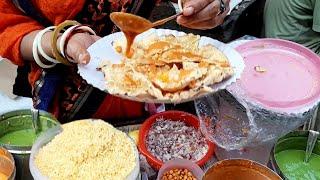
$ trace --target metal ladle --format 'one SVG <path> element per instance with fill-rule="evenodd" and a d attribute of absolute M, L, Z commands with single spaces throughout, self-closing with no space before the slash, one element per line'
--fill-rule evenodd
<path fill-rule="evenodd" d="M 161 20 L 157 21 L 153 23 L 146 19 L 142 17 L 128 13 L 120 12 L 114 12 L 110 14 L 110 18 L 113 23 L 120 28 L 121 31 L 125 34 L 127 41 L 126 53 L 125 53 L 127 57 L 131 57 L 132 55 L 130 49 L 131 51 L 131 46 L 136 36 L 156 26 L 162 25 L 163 24 L 178 17 L 182 13 L 178 13 L 174 15 Z"/>
<path fill-rule="evenodd" d="M 180 11 L 173 15 L 169 17 L 153 22 L 149 21 L 149 20 L 139 16 L 130 13 L 118 12 L 113 12 L 110 14 L 110 18 L 113 23 L 119 27 L 122 31 L 126 31 L 133 32 L 139 34 L 148 30 L 154 27 L 162 25 L 169 21 L 170 21 L 177 18 L 178 16 L 182 15 L 183 9 L 183 0 L 178 0 L 178 4 Z"/>
<path fill-rule="evenodd" d="M 122 31 L 133 32 L 139 34 L 148 30 L 154 27 L 162 25 L 169 21 L 170 21 L 176 18 L 183 13 L 178 13 L 169 17 L 153 22 L 150 21 L 144 18 L 133 14 L 121 12 L 114 12 L 110 14 L 110 17 L 113 23 L 119 27 Z"/>
<path fill-rule="evenodd" d="M 309 130 L 309 133 L 307 143 L 305 154 L 305 157 L 304 162 L 307 163 L 309 162 L 311 155 L 315 146 L 315 144 L 319 135 L 319 132 L 311 130 Z"/>
<path fill-rule="evenodd" d="M 40 125 L 39 110 L 33 108 L 31 109 L 32 121 L 32 125 L 36 135 L 37 134 L 40 132 L 39 123 Z"/>

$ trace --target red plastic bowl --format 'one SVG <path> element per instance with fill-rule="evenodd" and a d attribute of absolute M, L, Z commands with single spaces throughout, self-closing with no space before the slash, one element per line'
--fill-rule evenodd
<path fill-rule="evenodd" d="M 164 111 L 166 112 L 159 113 L 152 116 L 147 119 L 142 125 L 139 131 L 139 139 L 138 148 L 140 152 L 141 153 L 145 156 L 149 164 L 154 168 L 158 170 L 159 170 L 164 163 L 155 157 L 147 150 L 145 142 L 146 142 L 146 137 L 148 134 L 149 130 L 154 122 L 158 119 L 160 118 L 169 119 L 173 121 L 184 121 L 188 126 L 192 126 L 196 128 L 197 130 L 199 127 L 199 121 L 197 117 L 191 114 L 185 112 L 179 111 Z M 208 145 L 208 151 L 204 157 L 195 163 L 200 166 L 203 166 L 212 156 L 214 152 L 214 144 L 209 141 L 207 141 Z"/>

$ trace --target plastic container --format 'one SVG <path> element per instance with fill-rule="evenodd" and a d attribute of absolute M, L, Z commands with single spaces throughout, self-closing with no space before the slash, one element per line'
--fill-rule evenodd
<path fill-rule="evenodd" d="M 36 166 L 34 160 L 35 162 L 35 157 L 41 147 L 45 146 L 48 143 L 57 135 L 62 132 L 62 128 L 59 126 L 58 126 L 48 130 L 39 137 L 38 137 L 36 141 L 32 147 L 31 152 L 29 164 L 29 166 L 31 174 L 35 180 L 41 180 L 48 179 L 48 178 L 42 175 L 39 170 Z"/>
<path fill-rule="evenodd" d="M 281 177 L 279 176 L 274 172 L 270 169 L 263 165 L 253 161 L 245 159 L 229 159 L 231 160 L 226 160 L 220 161 L 214 164 L 212 167 L 208 169 L 203 177 L 203 180 L 225 179 L 232 180 L 281 180 Z"/>
<path fill-rule="evenodd" d="M 50 129 L 43 134 L 38 138 L 37 139 L 32 148 L 31 153 L 29 165 L 30 167 L 30 171 L 34 179 L 35 180 L 44 180 L 49 178 L 45 176 L 41 174 L 41 173 L 35 164 L 35 157 L 40 149 L 47 144 L 57 135 L 63 131 L 63 129 L 59 126 L 60 127 L 55 127 Z M 134 148 L 136 159 L 136 165 L 134 169 L 132 171 L 127 177 L 126 180 L 135 180 L 139 178 L 140 174 L 139 154 L 134 142 L 131 144 L 133 144 L 132 148 Z M 128 137 L 129 139 L 133 141 L 129 136 Z M 93 121 L 94 122 L 93 120 L 89 120 L 89 121 Z"/>
<path fill-rule="evenodd" d="M 152 125 L 157 119 L 162 118 L 169 119 L 173 121 L 184 121 L 188 126 L 192 126 L 198 129 L 200 125 L 197 117 L 191 114 L 185 112 L 179 111 L 167 111 L 165 112 L 159 113 L 152 116 L 147 119 L 142 125 L 139 132 L 139 142 L 138 146 L 139 150 L 146 158 L 149 164 L 154 168 L 158 170 L 160 169 L 163 164 L 163 162 L 159 160 L 155 157 L 148 151 L 145 143 L 148 132 Z M 208 151 L 204 157 L 195 163 L 199 165 L 200 166 L 202 166 L 210 159 L 214 152 L 214 144 L 209 141 L 207 141 L 208 145 Z"/>
<path fill-rule="evenodd" d="M 171 160 L 165 163 L 160 169 L 158 173 L 158 175 L 157 180 L 161 180 L 161 176 L 162 177 L 165 172 L 166 174 L 166 172 L 176 168 L 181 169 L 188 169 L 193 175 L 197 180 L 201 180 L 204 174 L 203 170 L 196 164 L 191 161 L 183 159 L 174 159 L 176 160 Z"/>
<path fill-rule="evenodd" d="M 239 158 L 251 159 L 266 164 L 274 143 L 278 138 L 296 129 L 302 125 L 314 115 L 314 108 L 320 100 L 320 58 L 307 48 L 292 42 L 276 39 L 257 39 L 259 40 L 245 41 L 232 43 L 238 52 L 243 56 L 245 64 L 245 68 L 239 80 L 226 88 L 228 91 L 220 91 L 210 96 L 198 99 L 195 102 L 199 119 L 202 120 L 202 131 L 216 146 L 220 147 L 215 153 L 218 159 Z"/>

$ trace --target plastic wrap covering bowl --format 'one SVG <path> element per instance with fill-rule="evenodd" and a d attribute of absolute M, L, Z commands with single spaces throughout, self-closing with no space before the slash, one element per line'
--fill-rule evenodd
<path fill-rule="evenodd" d="M 195 101 L 196 110 L 200 120 L 200 129 L 206 136 L 210 140 L 220 147 L 229 150 L 241 149 L 250 146 L 256 146 L 263 143 L 274 140 L 283 135 L 295 129 L 303 124 L 306 120 L 311 118 L 313 114 L 313 109 L 301 114 L 283 114 L 270 111 L 258 106 L 244 102 L 240 99 L 237 99 L 227 91 L 222 91 L 213 95 L 202 98 Z"/>

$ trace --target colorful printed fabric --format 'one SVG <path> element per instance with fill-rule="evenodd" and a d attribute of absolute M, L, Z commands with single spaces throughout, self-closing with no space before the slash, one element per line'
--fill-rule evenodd
<path fill-rule="evenodd" d="M 76 66 L 71 67 L 61 66 L 48 70 L 43 70 L 33 63 L 31 65 L 31 73 L 37 75 L 29 77 L 33 91 L 33 98 L 36 107 L 43 110 L 49 111 L 56 115 L 60 121 L 65 122 L 75 119 L 90 118 L 99 118 L 115 122 L 117 122 L 111 119 L 127 119 L 140 117 L 145 114 L 144 108 L 144 104 L 121 99 L 107 94 L 89 85 L 78 75 Z M 64 14 L 66 9 L 62 10 L 56 7 L 61 6 L 57 1 L 42 0 L 40 1 L 29 1 L 33 8 L 41 12 L 43 18 L 56 25 L 67 19 L 75 19 L 81 23 L 89 25 L 96 31 L 99 36 L 104 36 L 112 32 L 117 30 L 110 20 L 109 17 L 110 12 L 119 11 L 131 12 L 148 18 L 156 2 L 155 0 L 108 0 L 94 0 L 80 1 L 76 4 L 71 0 L 64 2 L 68 6 L 76 5 L 72 10 L 71 8 L 69 14 Z M 78 5 L 82 5 L 82 9 L 76 16 L 72 17 L 76 10 L 79 9 Z M 38 22 L 44 22 L 44 20 L 40 20 L 29 12 L 29 16 L 35 19 L 37 18 Z M 29 64 L 22 61 L 21 65 L 29 66 Z M 10 5 L 5 1 L 5 10 Z M 3 3 L 0 1 L 0 10 L 2 10 Z M 39 25 L 34 27 L 39 29 Z M 16 16 L 22 16 L 22 13 Z M 20 40 L 17 44 L 20 45 Z M 23 36 L 18 37 L 22 39 Z M 22 57 L 12 59 L 14 60 Z M 51 14 L 55 12 L 57 14 Z M 57 8 L 56 10 L 52 8 Z"/>

